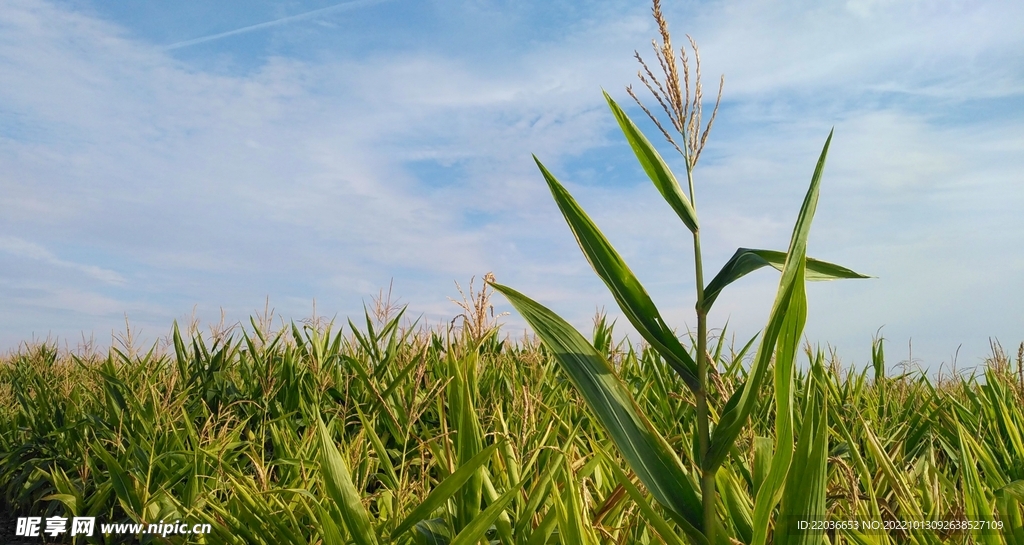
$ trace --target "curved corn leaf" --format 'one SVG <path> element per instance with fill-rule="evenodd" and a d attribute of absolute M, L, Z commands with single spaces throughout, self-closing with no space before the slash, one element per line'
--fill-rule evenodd
<path fill-rule="evenodd" d="M 41 501 L 51 501 L 55 500 L 60 502 L 64 506 L 68 513 L 73 515 L 78 512 L 78 506 L 80 503 L 74 495 L 66 494 L 51 494 L 41 498 Z"/>
<path fill-rule="evenodd" d="M 415 543 L 425 545 L 449 545 L 451 538 L 449 529 L 442 518 L 424 520 L 416 523 L 415 528 L 417 534 Z"/>
<path fill-rule="evenodd" d="M 1024 518 L 1022 514 L 1021 504 L 1024 504 L 1024 480 L 1018 480 L 1005 485 L 995 490 L 994 494 L 1000 519 L 1004 525 L 1004 537 L 1008 545 L 1024 545 Z"/>
<path fill-rule="evenodd" d="M 1010 497 L 1015 499 L 1020 502 L 1024 502 L 1024 480 L 1018 480 L 1005 485 L 994 491 L 994 495 L 997 497 Z"/>
<path fill-rule="evenodd" d="M 357 545 L 377 545 L 378 541 L 371 524 L 369 516 L 351 479 L 351 474 L 343 457 L 334 443 L 323 421 L 317 416 L 321 469 L 329 497 L 336 503 L 341 514 L 343 522 Z"/>
<path fill-rule="evenodd" d="M 618 377 L 611 366 L 579 332 L 550 310 L 513 289 L 502 285 L 491 283 L 492 288 L 504 294 L 550 350 L 563 370 L 569 377 L 635 473 L 662 506 L 698 530 L 703 526 L 701 502 L 680 461 L 668 443 L 643 414 L 626 387 Z"/>
<path fill-rule="evenodd" d="M 795 335 L 792 353 L 780 354 L 776 357 L 777 376 L 781 365 L 792 365 L 791 359 L 795 357 L 796 347 L 806 319 L 806 298 L 804 290 L 804 279 L 806 267 L 806 248 L 809 231 L 818 200 L 821 178 L 832 136 L 830 132 L 819 158 L 793 231 L 777 294 L 762 341 L 758 349 L 741 397 L 738 403 L 723 413 L 714 431 L 708 453 L 702 462 L 702 467 L 707 471 L 712 471 L 721 464 L 744 425 L 756 402 L 774 350 L 781 334 Z M 797 316 L 788 316 L 794 306 Z"/>
<path fill-rule="evenodd" d="M 391 533 L 391 540 L 397 540 L 398 536 L 412 528 L 417 523 L 425 519 L 435 510 L 451 498 L 472 476 L 476 475 L 479 469 L 492 455 L 502 441 L 500 441 L 483 449 L 475 456 L 462 465 L 454 472 L 435 487 L 428 495 Z"/>
<path fill-rule="evenodd" d="M 663 197 L 677 214 L 691 232 L 695 233 L 700 229 L 696 213 L 691 203 L 682 190 L 678 182 L 660 155 L 633 122 L 609 95 L 604 91 L 604 96 L 626 138 L 643 168 Z"/>
<path fill-rule="evenodd" d="M 711 281 L 705 286 L 703 305 L 705 311 L 709 310 L 720 293 L 726 286 L 752 272 L 766 266 L 770 266 L 782 272 L 787 253 L 779 251 L 739 248 Z M 871 278 L 870 276 L 861 274 L 841 266 L 807 257 L 806 264 L 806 281 L 825 281 L 839 279 Z"/>
<path fill-rule="evenodd" d="M 534 157 L 545 179 L 558 206 L 576 238 L 578 244 L 595 271 L 608 287 L 619 306 L 635 328 L 667 361 L 694 392 L 698 387 L 695 362 L 666 323 L 646 291 L 619 255 L 593 222 L 554 176 Z"/>

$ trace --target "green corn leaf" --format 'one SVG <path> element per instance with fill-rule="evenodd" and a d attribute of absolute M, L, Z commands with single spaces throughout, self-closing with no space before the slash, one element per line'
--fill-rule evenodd
<path fill-rule="evenodd" d="M 779 251 L 739 248 L 715 277 L 707 285 L 704 292 L 703 309 L 707 312 L 725 287 L 742 277 L 765 266 L 770 266 L 782 272 L 787 253 Z M 841 266 L 807 257 L 806 264 L 806 281 L 824 281 L 840 279 L 872 278 Z"/>
<path fill-rule="evenodd" d="M 616 251 L 589 217 L 551 173 L 534 157 L 552 193 L 554 199 L 574 234 L 581 249 L 599 277 L 603 280 L 623 312 L 636 329 L 668 362 L 692 390 L 696 391 L 698 385 L 695 362 L 666 323 L 646 291 Z"/>
<path fill-rule="evenodd" d="M 49 478 L 57 492 L 48 496 L 42 498 L 42 501 L 56 500 L 61 502 L 65 507 L 67 514 L 74 516 L 80 515 L 85 503 L 82 493 L 71 481 L 63 469 L 59 467 L 55 467 L 50 473 Z"/>
<path fill-rule="evenodd" d="M 380 465 L 383 471 L 381 479 L 385 484 L 393 490 L 398 490 L 399 486 L 397 474 L 389 455 L 382 441 L 374 428 L 374 422 L 370 420 L 356 407 L 357 414 L 376 454 Z"/>
<path fill-rule="evenodd" d="M 958 421 L 957 430 L 960 446 L 960 470 L 962 475 L 966 519 L 991 523 L 995 520 L 988 501 L 985 488 L 978 473 L 977 464 L 977 452 L 970 445 L 965 437 L 965 430 Z M 1001 541 L 996 533 L 990 529 L 985 531 L 975 532 L 973 536 L 977 543 L 982 543 L 986 545 L 1000 545 Z"/>
<path fill-rule="evenodd" d="M 617 480 L 623 487 L 639 508 L 641 514 L 648 523 L 665 543 L 672 545 L 683 545 L 683 541 L 676 535 L 671 526 L 650 504 L 639 490 L 613 460 L 602 452 L 605 457 L 609 459 L 609 465 Z M 698 539 L 698 543 L 707 544 L 706 539 L 702 541 Z"/>
<path fill-rule="evenodd" d="M 321 468 L 329 497 L 336 503 L 346 527 L 357 545 L 377 545 L 378 541 L 370 520 L 369 516 L 351 479 L 351 473 L 342 455 L 332 440 L 328 431 L 322 420 L 317 415 Z"/>
<path fill-rule="evenodd" d="M 1010 483 L 996 490 L 994 494 L 998 497 L 1004 496 L 1013 498 L 1020 502 L 1024 502 L 1024 480 L 1019 480 Z"/>
<path fill-rule="evenodd" d="M 345 545 L 341 530 L 337 525 L 329 510 L 320 506 L 317 512 L 319 517 L 318 521 L 320 525 L 320 532 L 324 545 Z"/>
<path fill-rule="evenodd" d="M 500 541 L 504 543 L 513 543 L 514 541 L 511 519 L 506 511 L 502 511 L 499 515 L 494 525 Z M 497 500 L 499 495 L 491 480 L 490 472 L 483 470 L 478 473 L 483 477 L 483 483 L 484 499 L 488 504 Z M 518 480 L 510 482 L 520 482 Z"/>
<path fill-rule="evenodd" d="M 565 476 L 563 490 L 564 498 L 559 498 L 557 494 L 551 497 L 558 512 L 560 535 L 565 542 L 582 545 L 591 545 L 594 541 L 583 520 L 583 506 L 578 482 L 572 470 L 572 465 L 566 456 L 563 469 Z"/>
<path fill-rule="evenodd" d="M 107 467 L 111 484 L 120 503 L 127 513 L 138 521 L 142 515 L 144 506 L 138 494 L 133 481 L 131 477 L 111 454 L 99 444 L 95 444 L 93 451 L 99 456 Z"/>
<path fill-rule="evenodd" d="M 504 441 L 501 450 L 501 455 L 506 469 L 505 482 L 507 484 L 520 481 L 521 477 L 520 462 L 512 445 L 508 441 Z M 504 437 L 509 437 L 509 427 L 502 410 L 501 405 L 495 407 L 497 414 L 496 420 L 500 426 L 500 431 Z"/>
<path fill-rule="evenodd" d="M 892 490 L 902 511 L 907 515 L 919 519 L 923 519 L 923 511 L 913 493 L 913 489 L 906 479 L 906 472 L 899 468 L 889 456 L 881 442 L 872 430 L 873 426 L 860 416 L 863 433 L 863 438 L 869 452 L 875 460 L 879 470 L 889 483 Z"/>
<path fill-rule="evenodd" d="M 793 409 L 794 398 L 793 385 L 793 369 L 802 329 L 806 318 L 806 299 L 804 290 L 803 267 L 799 267 L 793 286 L 792 302 L 784 316 L 780 332 L 776 334 L 778 338 L 778 345 L 774 377 L 776 414 L 775 423 L 775 449 L 768 472 L 757 493 L 755 500 L 752 545 L 765 545 L 767 537 L 767 532 L 773 509 L 781 500 L 793 457 L 794 420 Z"/>
<path fill-rule="evenodd" d="M 477 353 L 474 349 L 459 359 L 449 352 L 448 358 L 449 370 L 453 379 L 448 389 L 451 429 L 454 433 L 455 458 L 460 462 L 474 458 L 483 448 L 483 433 L 477 415 L 475 401 L 477 389 L 474 375 L 477 364 Z M 483 496 L 483 476 L 481 470 L 473 473 L 456 494 L 456 507 L 455 530 L 458 531 L 478 516 Z"/>
<path fill-rule="evenodd" d="M 783 334 L 795 337 L 790 348 L 793 354 L 786 353 L 777 355 L 776 374 L 780 363 L 790 365 L 796 349 L 806 318 L 806 298 L 804 288 L 807 239 L 818 199 L 821 178 L 832 136 L 831 131 L 821 153 L 793 231 L 776 298 L 766 327 L 741 397 L 738 403 L 728 411 L 724 411 L 712 436 L 708 454 L 702 462 L 702 467 L 707 471 L 713 470 L 721 464 L 743 427 L 755 404 L 777 343 Z"/>
<path fill-rule="evenodd" d="M 752 508 L 745 487 L 741 487 L 739 479 L 730 469 L 728 464 L 724 464 L 718 470 L 716 477 L 717 488 L 721 493 L 727 516 L 732 522 L 741 541 L 748 544 L 751 540 L 753 534 L 752 523 Z"/>
<path fill-rule="evenodd" d="M 815 382 L 820 383 L 821 398 L 812 394 L 812 381 L 809 377 L 803 422 L 792 465 L 788 474 L 780 505 L 773 542 L 779 545 L 819 545 L 822 541 L 824 532 L 798 529 L 798 521 L 825 520 L 825 501 L 827 478 L 828 428 L 827 422 L 828 400 L 820 354 L 815 362 L 813 371 Z"/>
<path fill-rule="evenodd" d="M 992 488 L 1000 488 L 1006 483 L 1006 479 L 1002 475 L 1000 468 L 1001 464 L 995 461 L 993 454 L 988 447 L 990 445 L 983 446 L 977 442 L 975 438 L 970 434 L 962 436 L 962 440 L 967 442 L 967 447 L 972 454 L 978 465 L 985 477 L 986 484 Z M 1007 457 L 1013 456 L 1008 454 Z"/>
<path fill-rule="evenodd" d="M 451 542 L 451 545 L 475 545 L 484 535 L 501 513 L 525 484 L 521 482 L 516 484 L 503 494 L 493 503 L 481 512 L 467 525 L 459 533 Z"/>
<path fill-rule="evenodd" d="M 533 531 L 526 545 L 543 545 L 547 544 L 557 525 L 558 520 L 556 508 L 550 508 L 541 523 Z"/>
<path fill-rule="evenodd" d="M 428 495 L 391 533 L 391 540 L 397 540 L 399 536 L 410 529 L 418 522 L 426 519 L 435 510 L 455 495 L 472 476 L 476 475 L 480 467 L 489 460 L 492 455 L 502 442 L 500 441 L 483 449 L 475 456 L 462 465 L 453 473 L 437 485 Z"/>
<path fill-rule="evenodd" d="M 756 497 L 761 486 L 768 474 L 773 454 L 773 445 L 771 437 L 756 436 L 752 445 L 753 449 L 752 488 L 752 493 Z"/>
<path fill-rule="evenodd" d="M 696 213 L 691 203 L 682 190 L 678 182 L 663 160 L 661 156 L 633 122 L 609 95 L 604 91 L 604 96 L 626 138 L 643 168 L 663 197 L 677 214 L 691 232 L 695 233 L 700 229 Z"/>
<path fill-rule="evenodd" d="M 885 377 L 884 352 L 884 339 L 879 338 L 872 342 L 872 364 L 874 368 L 875 375 L 874 376 L 876 384 L 881 382 Z"/>
<path fill-rule="evenodd" d="M 432 519 L 420 521 L 415 525 L 416 535 L 416 543 L 424 545 L 449 545 L 451 540 L 450 533 L 443 519 Z"/>
<path fill-rule="evenodd" d="M 64 506 L 68 513 L 73 515 L 78 512 L 78 506 L 80 503 L 74 495 L 68 494 L 51 494 L 41 498 L 41 501 L 51 501 L 55 500 L 61 502 Z"/>
<path fill-rule="evenodd" d="M 544 504 L 552 487 L 552 481 L 560 466 L 555 463 L 547 463 L 548 469 L 545 470 L 540 478 L 534 481 L 534 485 L 528 492 L 526 496 L 528 499 L 525 506 L 520 509 L 521 516 L 519 521 L 515 528 L 514 535 L 526 535 L 532 524 L 532 515 L 536 514 L 540 514 L 542 505 Z M 541 527 L 538 527 L 531 535 L 536 536 Z M 552 517 L 551 527 L 553 530 L 556 521 Z M 548 512 L 553 515 L 553 509 Z M 544 537 L 544 543 L 548 537 Z"/>
<path fill-rule="evenodd" d="M 1010 496 L 997 494 L 996 499 L 996 504 L 1000 520 L 1004 526 L 1002 534 L 1007 545 L 1024 545 L 1024 518 L 1022 515 L 1021 505 L 1019 501 Z"/>
<path fill-rule="evenodd" d="M 679 459 L 665 439 L 642 413 L 623 382 L 619 379 L 611 366 L 581 334 L 553 312 L 511 288 L 492 283 L 493 288 L 505 295 L 545 344 L 576 387 L 635 473 L 661 505 L 697 529 L 703 526 L 700 500 Z"/>

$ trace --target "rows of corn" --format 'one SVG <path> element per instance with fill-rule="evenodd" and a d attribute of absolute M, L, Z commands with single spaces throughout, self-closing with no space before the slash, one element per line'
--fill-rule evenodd
<path fill-rule="evenodd" d="M 0 360 L 0 510 L 13 516 L 91 516 L 109 522 L 190 521 L 210 524 L 213 532 L 204 536 L 143 537 L 141 541 L 258 544 L 510 544 L 684 543 L 682 535 L 622 460 L 614 445 L 544 346 L 525 338 L 514 341 L 495 327 L 426 328 L 410 326 L 400 312 L 340 328 L 313 322 L 294 324 L 273 333 L 255 327 L 215 336 L 173 331 L 166 348 L 140 352 L 115 348 L 103 357 L 74 355 L 45 344 L 23 349 Z M 797 371 L 793 478 L 824 485 L 824 502 L 813 517 L 835 521 L 946 520 L 998 521 L 1003 529 L 985 532 L 949 530 L 834 530 L 808 535 L 807 543 L 1024 543 L 1024 380 L 1017 362 L 996 347 L 985 366 L 968 375 L 935 378 L 917 370 L 898 373 L 886 368 L 881 341 L 874 343 L 873 361 L 859 370 L 843 366 L 834 355 L 807 348 Z M 596 319 L 591 341 L 612 364 L 642 410 L 689 468 L 695 452 L 695 403 L 678 376 L 651 348 L 613 341 L 611 325 Z M 718 472 L 719 512 L 728 544 L 751 542 L 754 498 L 766 477 L 775 441 L 772 385 L 767 381 L 750 423 Z M 714 370 L 709 402 L 714 420 L 745 375 L 751 355 L 719 334 L 710 349 Z M 768 534 L 795 530 L 783 497 Z M 79 542 L 137 541 L 139 537 L 97 536 Z"/>

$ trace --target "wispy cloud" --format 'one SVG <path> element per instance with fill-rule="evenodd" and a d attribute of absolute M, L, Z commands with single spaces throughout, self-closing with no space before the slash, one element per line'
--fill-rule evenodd
<path fill-rule="evenodd" d="M 169 51 L 238 35 L 267 29 L 301 21 L 312 19 L 329 14 L 342 12 L 383 3 L 390 0 L 354 0 L 333 5 L 328 7 L 307 11 L 302 13 L 273 20 L 201 37 L 182 41 L 163 46 L 162 50 Z"/>
<path fill-rule="evenodd" d="M 94 265 L 78 263 L 61 259 L 41 245 L 16 237 L 0 235 L 0 251 L 7 253 L 11 257 L 22 258 L 40 262 L 47 265 L 76 270 L 92 278 L 108 284 L 121 285 L 125 284 L 125 279 L 117 272 Z"/>

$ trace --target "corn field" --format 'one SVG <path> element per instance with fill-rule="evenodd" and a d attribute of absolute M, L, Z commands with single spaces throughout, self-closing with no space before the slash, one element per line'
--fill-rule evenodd
<path fill-rule="evenodd" d="M 801 340 L 807 317 L 806 281 L 869 278 L 806 254 L 832 134 L 826 138 L 786 250 L 739 248 L 711 280 L 706 282 L 693 173 L 718 111 L 724 78 L 711 117 L 703 123 L 700 63 L 696 42 L 675 50 L 658 0 L 652 1 L 661 42 L 653 41 L 657 65 L 642 60 L 638 77 L 666 114 L 662 123 L 628 87 L 627 91 L 684 161 L 679 180 L 653 145 L 608 93 L 604 98 L 644 172 L 693 238 L 696 331 L 680 339 L 623 259 L 557 178 L 535 157 L 542 176 L 581 250 L 641 340 L 614 337 L 614 325 L 599 313 L 589 339 L 550 309 L 488 275 L 481 290 L 457 302 L 465 311 L 445 327 L 423 328 L 381 297 L 359 325 L 310 320 L 273 329 L 267 317 L 250 319 L 251 328 L 173 329 L 166 342 L 139 353 L 128 332 L 107 354 L 62 352 L 53 344 L 27 345 L 0 360 L 0 511 L 19 525 L 0 518 L 0 539 L 10 543 L 160 543 L 378 545 L 595 545 L 599 544 L 794 545 L 970 543 L 1024 545 L 1024 342 L 1013 361 L 996 342 L 984 366 L 968 375 L 932 376 L 910 365 L 886 366 L 883 339 L 873 341 L 870 362 L 858 369 Z M 738 347 L 724 329 L 709 331 L 708 314 L 718 295 L 733 282 L 765 266 L 782 274 L 765 329 Z M 158 532 L 32 533 L 28 526 L 80 518 L 166 529 Z M 494 319 L 490 288 L 504 296 L 538 336 L 512 339 Z M 177 532 L 181 520 L 210 531 Z"/>
<path fill-rule="evenodd" d="M 467 319 L 465 327 L 429 330 L 404 324 L 401 311 L 342 328 L 310 321 L 270 333 L 255 327 L 210 339 L 197 332 L 184 336 L 175 327 L 169 349 L 144 352 L 115 348 L 106 357 L 76 355 L 42 344 L 5 357 L 0 368 L 0 488 L 4 512 L 14 515 L 90 515 L 113 521 L 189 520 L 209 523 L 214 531 L 200 538 L 171 537 L 152 541 L 255 544 L 362 543 L 426 544 L 683 543 L 672 521 L 635 476 L 546 348 L 530 339 L 503 339 L 499 326 Z M 931 378 L 919 370 L 890 374 L 880 340 L 873 346 L 873 362 L 860 371 L 844 368 L 834 355 L 808 349 L 796 378 L 795 459 L 790 478 L 822 484 L 821 520 L 1000 520 L 1000 531 L 834 529 L 804 533 L 827 543 L 1024 543 L 1021 503 L 1024 498 L 1024 392 L 1019 365 L 996 345 L 985 369 L 975 375 Z M 613 339 L 611 324 L 596 318 L 591 342 L 611 363 L 638 406 L 689 468 L 694 456 L 695 403 L 679 377 L 653 349 Z M 772 384 L 765 382 L 747 427 L 716 474 L 723 534 L 732 543 L 751 542 L 753 502 L 769 471 L 775 424 Z M 738 349 L 720 333 L 711 350 L 716 371 L 708 405 L 720 408 L 747 376 L 750 344 Z M 792 530 L 784 497 L 768 534 Z"/>

